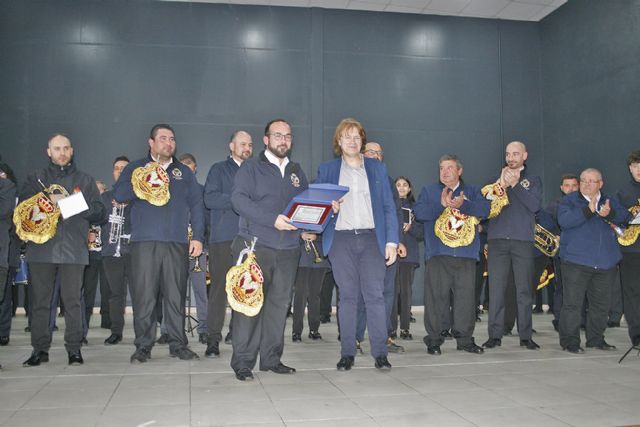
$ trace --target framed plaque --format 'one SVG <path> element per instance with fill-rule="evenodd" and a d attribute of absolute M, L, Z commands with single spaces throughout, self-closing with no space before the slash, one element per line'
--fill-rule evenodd
<path fill-rule="evenodd" d="M 332 215 L 332 201 L 341 199 L 349 190 L 347 187 L 331 184 L 310 184 L 308 189 L 304 191 L 292 199 L 283 213 L 286 216 L 291 219 L 291 223 L 299 229 L 321 233 L 328 222 Z"/>

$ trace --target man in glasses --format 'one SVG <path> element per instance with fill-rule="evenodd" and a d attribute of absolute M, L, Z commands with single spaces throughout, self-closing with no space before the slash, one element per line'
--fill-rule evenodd
<path fill-rule="evenodd" d="M 579 191 L 568 194 L 561 201 L 558 208 L 558 221 L 562 230 L 560 242 L 560 257 L 562 261 L 563 289 L 563 302 L 559 324 L 560 344 L 564 350 L 573 353 L 583 353 L 584 349 L 580 345 L 581 308 L 586 293 L 589 303 L 586 326 L 586 347 L 604 350 L 615 350 L 615 346 L 607 344 L 603 335 L 607 325 L 607 316 L 610 300 L 610 290 L 616 278 L 617 266 L 622 257 L 613 227 L 626 223 L 629 214 L 616 200 L 602 193 L 603 182 L 601 173 L 597 169 L 587 168 L 580 174 Z"/>
<path fill-rule="evenodd" d="M 274 119 L 266 125 L 263 140 L 265 148 L 257 157 L 245 160 L 236 173 L 231 198 L 233 207 L 240 217 L 238 234 L 231 245 L 234 260 L 256 238 L 255 254 L 263 274 L 264 301 L 259 313 L 252 317 L 237 311 L 232 315 L 233 349 L 231 365 L 239 381 L 253 380 L 252 370 L 260 353 L 260 370 L 283 374 L 295 374 L 295 369 L 281 363 L 284 343 L 284 332 L 289 302 L 300 256 L 300 231 L 290 223 L 289 218 L 282 214 L 290 200 L 308 187 L 307 179 L 299 164 L 290 161 L 288 157 L 292 146 L 292 134 L 290 124 L 283 119 Z"/>

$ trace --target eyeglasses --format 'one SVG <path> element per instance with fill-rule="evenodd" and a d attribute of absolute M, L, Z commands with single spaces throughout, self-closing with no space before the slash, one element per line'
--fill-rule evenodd
<path fill-rule="evenodd" d="M 277 132 L 279 133 L 270 133 L 269 136 L 271 136 L 275 141 L 280 142 L 284 140 L 288 142 L 292 141 L 292 134 L 284 134 Z"/>
<path fill-rule="evenodd" d="M 597 184 L 602 181 L 600 180 L 594 180 L 580 179 L 580 182 L 584 184 Z"/>
<path fill-rule="evenodd" d="M 378 156 L 383 154 L 383 151 L 381 150 L 380 150 L 369 149 L 365 150 L 365 154 L 366 153 Z"/>

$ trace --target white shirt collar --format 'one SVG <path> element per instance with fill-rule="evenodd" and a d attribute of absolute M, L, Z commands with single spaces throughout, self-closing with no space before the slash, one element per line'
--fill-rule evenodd
<path fill-rule="evenodd" d="M 596 196 L 596 205 L 598 204 L 601 197 L 601 193 L 600 190 Z M 591 202 L 591 198 L 587 196 L 586 195 L 581 193 L 584 198 L 588 201 Z"/>
<path fill-rule="evenodd" d="M 285 175 L 285 169 L 290 160 L 286 156 L 280 164 L 281 159 L 275 155 L 267 149 L 265 149 L 265 155 L 269 162 L 277 166 L 279 169 L 283 178 Z"/>

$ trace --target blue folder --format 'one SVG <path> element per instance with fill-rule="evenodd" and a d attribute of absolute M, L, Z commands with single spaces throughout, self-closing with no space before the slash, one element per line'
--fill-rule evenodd
<path fill-rule="evenodd" d="M 304 191 L 292 199 L 282 214 L 290 218 L 301 209 L 309 208 L 313 211 L 317 213 L 317 220 L 299 221 L 293 220 L 291 223 L 300 229 L 320 233 L 322 232 L 333 214 L 332 207 L 332 201 L 341 199 L 349 190 L 348 187 L 332 184 L 310 184 L 308 189 Z"/>

